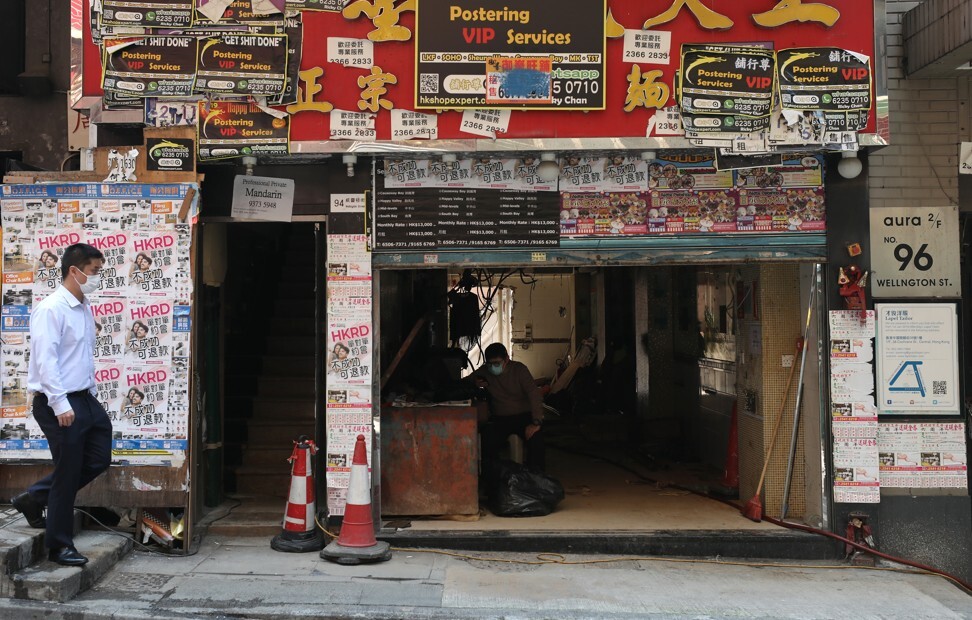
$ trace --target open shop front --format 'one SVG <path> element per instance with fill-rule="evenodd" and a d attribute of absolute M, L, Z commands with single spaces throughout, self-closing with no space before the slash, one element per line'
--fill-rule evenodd
<path fill-rule="evenodd" d="M 416 232 L 430 203 L 437 210 L 436 229 L 450 244 L 468 243 L 478 233 L 448 231 L 452 204 L 466 199 L 465 217 L 502 217 L 503 207 L 489 201 L 514 202 L 518 191 L 405 189 L 388 184 L 388 166 L 383 180 L 379 170 L 374 208 L 374 320 L 379 386 L 375 447 L 381 447 L 374 483 L 386 534 L 420 544 L 460 537 L 468 546 L 494 534 L 539 540 L 565 532 L 656 534 L 663 531 L 767 533 L 777 526 L 750 521 L 721 499 L 754 496 L 776 420 L 782 420 L 764 481 L 766 514 L 778 515 L 787 490 L 787 517 L 819 525 L 826 511 L 820 457 L 828 416 L 821 421 L 821 352 L 816 334 L 823 307 L 824 231 L 786 231 L 784 223 L 760 232 L 699 233 L 696 214 L 682 219 L 680 233 L 650 234 L 630 224 L 628 233 L 570 234 L 587 224 L 587 214 L 570 211 L 583 195 L 527 191 L 534 244 L 517 247 L 501 240 L 509 232 L 489 229 L 499 244 L 457 250 L 440 245 L 411 250 L 407 229 L 392 223 L 412 220 Z M 561 483 L 565 496 L 549 514 L 520 518 L 501 516 L 535 511 L 537 506 L 509 501 L 509 485 L 493 477 L 481 437 L 492 416 L 488 397 L 476 391 L 468 375 L 485 364 L 484 351 L 492 343 L 503 343 L 511 360 L 527 366 L 544 398 L 543 434 L 546 473 Z M 646 227 L 667 191 L 681 195 L 662 176 L 657 192 L 592 194 L 607 203 L 626 201 L 625 214 L 643 208 Z M 531 444 L 514 435 L 502 443 L 499 458 L 527 464 Z M 799 196 L 806 190 L 776 186 L 748 192 L 749 198 Z M 712 162 L 696 162 L 691 168 L 701 184 Z M 724 199 L 738 200 L 740 185 L 727 185 Z M 807 356 L 796 348 L 809 322 Z M 792 433 L 797 397 L 801 403 L 797 432 Z M 556 230 L 541 230 L 551 211 Z"/>

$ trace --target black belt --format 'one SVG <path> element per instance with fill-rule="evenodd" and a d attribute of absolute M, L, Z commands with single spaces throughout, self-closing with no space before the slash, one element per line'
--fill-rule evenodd
<path fill-rule="evenodd" d="M 65 395 L 67 396 L 82 396 L 89 395 L 91 391 L 87 390 L 79 390 L 81 391 L 70 392 Z"/>

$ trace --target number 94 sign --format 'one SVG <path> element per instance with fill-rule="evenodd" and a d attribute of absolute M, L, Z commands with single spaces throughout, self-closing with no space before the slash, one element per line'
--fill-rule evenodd
<path fill-rule="evenodd" d="M 872 278 L 871 295 L 875 298 L 960 298 L 961 292 L 958 207 L 943 207 L 870 208 L 870 229 Z"/>

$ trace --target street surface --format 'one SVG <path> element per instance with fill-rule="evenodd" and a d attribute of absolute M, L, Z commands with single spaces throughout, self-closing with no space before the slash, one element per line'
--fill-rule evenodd
<path fill-rule="evenodd" d="M 196 555 L 186 558 L 162 557 L 137 550 L 120 563 L 91 590 L 64 605 L 0 600 L 0 618 L 88 618 L 92 619 L 228 617 L 238 618 L 505 619 L 724 618 L 767 619 L 841 618 L 868 619 L 972 619 L 972 598 L 941 577 L 859 569 L 823 569 L 827 562 L 809 562 L 806 568 L 639 561 L 533 565 L 494 561 L 484 562 L 415 551 L 396 551 L 391 561 L 379 565 L 346 567 L 320 560 L 316 554 L 286 554 L 272 551 L 266 538 L 219 538 L 208 536 Z M 536 554 L 495 554 L 497 560 L 537 561 Z M 568 561 L 605 560 L 605 556 L 570 556 Z"/>

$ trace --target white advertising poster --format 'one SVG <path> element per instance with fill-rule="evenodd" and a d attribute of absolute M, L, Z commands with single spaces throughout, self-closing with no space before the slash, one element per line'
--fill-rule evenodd
<path fill-rule="evenodd" d="M 879 456 L 882 486 L 900 488 L 968 488 L 968 465 L 965 438 L 965 426 L 963 422 L 940 423 L 882 423 L 878 435 Z"/>
<path fill-rule="evenodd" d="M 398 109 L 393 109 L 391 124 L 392 137 L 397 140 L 403 140 L 424 138 L 434 140 L 438 138 L 437 115 Z"/>
<path fill-rule="evenodd" d="M 363 386 L 372 384 L 372 371 L 371 364 L 373 343 L 371 333 L 371 324 L 370 319 L 335 321 L 329 321 L 326 372 L 328 380 L 342 384 Z"/>
<path fill-rule="evenodd" d="M 923 486 L 927 488 L 968 488 L 968 462 L 965 438 L 965 425 L 961 421 L 952 423 L 921 423 L 921 449 L 920 453 L 923 481 Z"/>
<path fill-rule="evenodd" d="M 880 503 L 880 478 L 877 443 L 876 438 L 857 438 L 859 439 L 834 440 L 833 466 L 834 470 L 834 501 L 841 503 Z"/>
<path fill-rule="evenodd" d="M 127 271 L 129 297 L 166 297 L 172 295 L 176 265 L 177 237 L 175 231 L 153 231 L 151 232 L 135 232 L 130 235 L 128 254 L 129 263 Z"/>
<path fill-rule="evenodd" d="M 355 444 L 359 435 L 364 436 L 370 465 L 371 456 L 373 413 L 371 397 L 373 381 L 372 286 L 371 257 L 367 249 L 367 236 L 358 234 L 340 234 L 327 236 L 327 303 L 326 406 L 327 445 L 322 452 L 325 459 L 328 510 L 330 515 L 343 515 Z"/>
<path fill-rule="evenodd" d="M 126 356 L 127 336 L 128 298 L 104 297 L 91 298 L 91 310 L 95 321 L 96 333 L 95 358 L 98 362 L 107 364 L 114 363 L 121 363 Z"/>
<path fill-rule="evenodd" d="M 872 402 L 859 401 L 855 402 L 832 402 L 831 407 L 831 418 L 833 435 L 835 439 L 850 439 L 873 438 L 877 435 L 878 425 L 877 409 Z"/>
<path fill-rule="evenodd" d="M 126 295 L 128 283 L 128 271 L 130 267 L 128 257 L 130 234 L 119 229 L 112 230 L 97 230 L 87 232 L 85 242 L 97 248 L 103 253 L 105 260 L 102 271 L 102 279 L 101 286 L 98 292 L 98 296 L 116 296 L 120 297 Z"/>
<path fill-rule="evenodd" d="M 830 335 L 832 339 L 865 338 L 875 338 L 875 311 L 871 310 L 866 311 L 866 315 L 862 318 L 859 310 L 834 310 L 829 312 Z"/>
<path fill-rule="evenodd" d="M 831 340 L 830 358 L 832 363 L 869 363 L 873 361 L 873 343 L 872 338 L 842 338 Z"/>
<path fill-rule="evenodd" d="M 172 357 L 173 347 L 173 305 L 169 299 L 160 300 L 139 298 L 131 300 L 128 305 L 124 326 L 125 357 L 128 364 L 160 365 L 169 363 Z"/>
<path fill-rule="evenodd" d="M 917 414 L 935 415 L 959 412 L 958 351 L 957 319 L 955 306 L 951 304 L 878 304 L 876 308 L 878 322 L 877 350 L 878 404 L 881 413 L 898 415 Z"/>
<path fill-rule="evenodd" d="M 874 376 L 871 364 L 861 363 L 831 362 L 831 397 L 834 402 L 839 402 L 865 400 L 873 400 L 870 396 L 874 391 Z"/>
<path fill-rule="evenodd" d="M 370 314 L 372 307 L 372 286 L 370 282 L 351 282 L 336 284 L 328 287 L 327 296 L 328 315 L 333 320 L 353 319 L 366 313 Z"/>
<path fill-rule="evenodd" d="M 61 278 L 61 258 L 68 246 L 82 241 L 81 231 L 64 229 L 44 229 L 35 232 L 32 258 L 35 270 L 33 280 L 34 301 L 38 302 L 45 298 L 60 286 Z"/>
<path fill-rule="evenodd" d="M 918 488 L 922 486 L 921 471 L 921 435 L 920 426 L 916 423 L 885 423 L 880 425 L 877 436 L 878 440 L 880 470 L 882 486 L 892 488 Z"/>
<path fill-rule="evenodd" d="M 329 285 L 336 282 L 366 282 L 370 283 L 372 275 L 370 254 L 367 250 L 367 235 L 329 235 L 327 252 L 328 268 L 327 280 Z"/>

